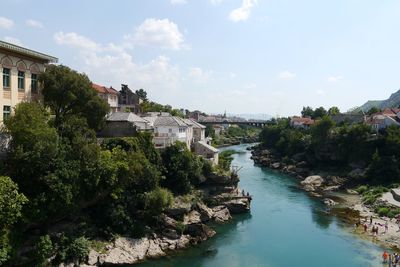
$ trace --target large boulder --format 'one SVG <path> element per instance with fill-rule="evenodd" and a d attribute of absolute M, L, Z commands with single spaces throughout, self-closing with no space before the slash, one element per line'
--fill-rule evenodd
<path fill-rule="evenodd" d="M 198 202 L 196 206 L 197 209 L 200 214 L 200 219 L 202 222 L 206 222 L 212 219 L 213 217 L 213 210 L 208 207 L 203 203 L 202 202 Z"/>
<path fill-rule="evenodd" d="M 179 199 L 180 198 L 175 198 L 174 202 L 171 208 L 166 209 L 165 212 L 168 216 L 175 218 L 182 218 L 184 214 L 188 213 L 191 209 L 192 207 L 191 203 L 185 202 Z"/>
<path fill-rule="evenodd" d="M 148 238 L 134 239 L 130 238 L 120 237 L 115 240 L 114 247 L 109 251 L 104 260 L 105 265 L 129 264 L 133 264 L 138 262 L 144 259 L 148 250 L 150 246 L 150 241 Z"/>
<path fill-rule="evenodd" d="M 200 220 L 201 215 L 198 211 L 194 210 L 192 210 L 186 215 L 184 217 L 183 223 L 186 224 L 196 224 L 201 223 L 201 218 Z"/>
<path fill-rule="evenodd" d="M 163 227 L 165 228 L 176 229 L 177 221 L 174 219 L 165 215 L 166 214 L 162 214 L 160 217 L 160 221 Z"/>
<path fill-rule="evenodd" d="M 160 245 L 160 241 L 157 239 L 153 239 L 155 240 L 149 240 L 149 245 L 148 249 L 146 253 L 146 257 L 151 258 L 155 258 L 163 256 L 167 255 L 166 254 L 161 248 Z"/>
<path fill-rule="evenodd" d="M 90 250 L 89 254 L 88 255 L 87 264 L 90 265 L 97 265 L 99 261 L 99 257 L 100 255 L 97 251 L 93 250 Z"/>
<path fill-rule="evenodd" d="M 320 188 L 324 182 L 324 180 L 321 176 L 317 175 L 311 175 L 313 176 L 308 176 L 306 179 L 301 182 L 301 184 L 306 191 L 314 191 Z"/>
<path fill-rule="evenodd" d="M 213 236 L 217 233 L 216 232 L 208 226 L 204 224 L 200 223 L 196 224 L 193 224 L 187 225 L 185 230 L 184 233 L 189 235 L 193 237 L 199 237 L 197 238 L 201 241 L 204 241 Z"/>
<path fill-rule="evenodd" d="M 232 218 L 230 213 L 227 207 L 220 205 L 222 206 L 217 206 L 212 209 L 214 214 L 213 213 L 213 217 L 215 221 L 215 222 L 222 223 L 228 221 Z"/>
<path fill-rule="evenodd" d="M 228 201 L 223 203 L 228 209 L 231 214 L 236 214 L 249 212 L 250 210 L 250 203 L 248 199 L 244 198 L 240 199 L 236 199 Z"/>

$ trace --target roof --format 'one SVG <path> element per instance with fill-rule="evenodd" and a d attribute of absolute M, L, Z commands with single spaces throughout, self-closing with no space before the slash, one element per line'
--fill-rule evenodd
<path fill-rule="evenodd" d="M 186 123 L 186 124 L 190 126 L 194 126 L 194 123 L 189 119 L 184 118 L 180 120 L 182 120 L 182 121 Z"/>
<path fill-rule="evenodd" d="M 142 118 L 131 112 L 114 112 L 116 113 L 112 113 L 107 119 L 107 121 L 122 121 L 135 122 L 139 122 L 148 123 L 148 121 L 147 121 Z"/>
<path fill-rule="evenodd" d="M 154 123 L 154 126 L 171 126 L 184 127 L 188 127 L 188 123 L 187 125 L 181 118 L 173 116 L 158 116 Z"/>
<path fill-rule="evenodd" d="M 173 116 L 170 113 L 166 112 L 146 112 L 145 115 L 146 117 L 150 117 L 165 116 Z"/>
<path fill-rule="evenodd" d="M 396 114 L 400 112 L 400 109 L 396 108 L 387 108 L 382 111 L 376 114 L 378 114 L 394 117 L 398 115 Z"/>
<path fill-rule="evenodd" d="M 291 119 L 291 123 L 295 123 L 307 125 L 311 125 L 314 124 L 314 120 L 308 117 L 292 117 Z"/>
<path fill-rule="evenodd" d="M 26 48 L 3 41 L 0 41 L 0 48 L 16 53 L 25 55 L 34 58 L 40 59 L 48 62 L 49 63 L 56 63 L 58 62 L 58 58 L 39 52 Z"/>
<path fill-rule="evenodd" d="M 219 151 L 218 149 L 210 145 L 209 145 L 206 143 L 202 141 L 198 141 L 198 145 L 199 144 L 211 151 L 215 153 L 218 153 Z"/>
<path fill-rule="evenodd" d="M 193 127 L 195 128 L 199 128 L 204 129 L 207 127 L 197 122 L 193 119 L 187 119 L 189 120 L 193 123 Z"/>
<path fill-rule="evenodd" d="M 113 88 L 112 87 L 108 88 L 104 86 L 93 83 L 92 84 L 92 88 L 96 90 L 98 93 L 107 94 L 118 95 L 118 91 Z"/>

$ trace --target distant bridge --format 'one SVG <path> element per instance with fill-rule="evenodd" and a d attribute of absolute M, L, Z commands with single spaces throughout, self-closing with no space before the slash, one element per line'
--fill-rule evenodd
<path fill-rule="evenodd" d="M 261 128 L 267 125 L 269 125 L 274 124 L 270 121 L 258 120 L 245 121 L 227 120 L 223 120 L 219 121 L 215 120 L 215 121 L 202 120 L 197 121 L 201 124 L 206 125 L 227 125 L 231 124 L 240 125 L 247 125 Z"/>

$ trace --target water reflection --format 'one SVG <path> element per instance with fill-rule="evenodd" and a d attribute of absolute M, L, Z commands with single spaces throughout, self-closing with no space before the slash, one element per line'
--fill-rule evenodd
<path fill-rule="evenodd" d="M 333 217 L 328 210 L 323 208 L 324 207 L 315 207 L 311 209 L 311 213 L 313 222 L 316 223 L 317 226 L 322 229 L 328 229 L 331 224 L 334 220 L 333 221 Z"/>

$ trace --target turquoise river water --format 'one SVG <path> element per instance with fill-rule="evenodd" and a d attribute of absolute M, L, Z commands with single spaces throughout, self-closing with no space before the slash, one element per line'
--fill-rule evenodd
<path fill-rule="evenodd" d="M 323 212 L 324 206 L 320 200 L 309 197 L 306 193 L 297 188 L 295 179 L 282 174 L 255 166 L 250 158 L 251 154 L 246 149 L 246 145 L 228 147 L 240 152 L 234 155 L 233 165 L 244 167 L 240 172 L 240 187 L 249 192 L 253 197 L 250 214 L 235 216 L 231 223 L 214 226 L 218 234 L 206 242 L 190 249 L 178 252 L 166 258 L 146 262 L 135 266 L 186 267 L 204 267 L 208 266 L 229 267 L 243 266 L 248 267 L 260 266 L 265 267 L 354 267 L 383 266 L 380 257 L 383 249 L 367 241 L 361 240 L 351 234 L 351 229 L 332 216 Z"/>

